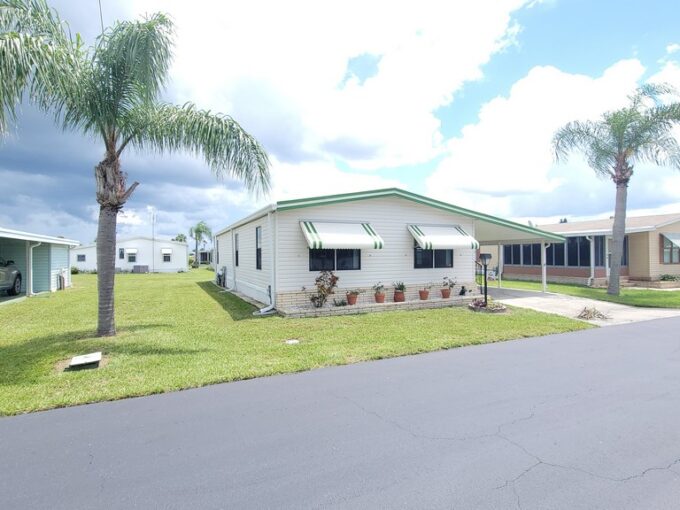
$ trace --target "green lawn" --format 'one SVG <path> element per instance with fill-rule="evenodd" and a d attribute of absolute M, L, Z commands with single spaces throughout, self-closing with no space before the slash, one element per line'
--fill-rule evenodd
<path fill-rule="evenodd" d="M 309 319 L 285 319 L 276 316 L 253 318 L 251 306 L 211 285 L 212 272 L 201 269 L 183 274 L 117 275 L 116 280 L 117 338 L 94 338 L 96 311 L 96 277 L 92 275 L 74 275 L 74 287 L 62 292 L 27 299 L 22 302 L 0 306 L 0 413 L 5 415 L 69 405 L 155 393 L 216 383 L 454 347 L 583 329 L 590 326 L 582 322 L 515 308 L 505 315 L 478 314 L 463 308 L 395 312 Z M 65 372 L 60 368 L 72 355 L 103 350 L 108 364 L 96 370 Z M 298 338 L 299 345 L 285 345 L 284 340 Z"/>
<path fill-rule="evenodd" d="M 666 308 L 680 308 L 680 291 L 670 291 L 639 289 L 623 288 L 619 296 L 612 296 L 606 293 L 606 289 L 592 288 L 576 285 L 549 283 L 547 291 L 551 292 L 624 304 L 632 306 Z M 539 291 L 543 288 L 540 282 L 533 282 L 503 279 L 501 287 Z M 496 287 L 497 282 L 489 282 L 489 287 Z"/>

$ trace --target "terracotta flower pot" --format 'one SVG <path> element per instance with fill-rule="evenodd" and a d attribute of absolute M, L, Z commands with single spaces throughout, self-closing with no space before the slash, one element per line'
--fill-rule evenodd
<path fill-rule="evenodd" d="M 447 287 L 448 288 L 442 288 L 441 290 L 441 294 L 442 298 L 450 298 L 451 293 L 451 289 Z"/>
<path fill-rule="evenodd" d="M 357 294 L 353 294 L 347 293 L 346 296 L 348 305 L 355 305 L 357 301 L 358 296 Z"/>
<path fill-rule="evenodd" d="M 405 300 L 405 295 L 403 291 L 399 291 L 395 290 L 394 293 L 394 302 L 404 302 Z"/>
<path fill-rule="evenodd" d="M 383 293 L 377 293 L 373 296 L 375 297 L 375 302 L 378 303 L 384 303 L 385 301 L 385 294 Z"/>
<path fill-rule="evenodd" d="M 419 294 L 420 300 L 427 300 L 429 296 L 429 290 L 419 290 Z"/>

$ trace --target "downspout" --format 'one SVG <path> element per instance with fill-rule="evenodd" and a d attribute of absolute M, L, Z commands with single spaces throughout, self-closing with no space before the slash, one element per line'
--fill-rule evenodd
<path fill-rule="evenodd" d="M 594 236 L 584 236 L 589 241 L 590 255 L 590 276 L 587 281 L 587 286 L 592 287 L 594 280 L 595 276 L 594 257 L 595 253 L 594 246 Z"/>
<path fill-rule="evenodd" d="M 27 269 L 28 270 L 29 280 L 27 287 L 27 295 L 30 296 L 34 295 L 33 288 L 33 249 L 41 245 L 43 242 L 39 242 L 33 245 L 29 245 L 29 265 Z"/>
<path fill-rule="evenodd" d="M 270 284 L 268 290 L 270 304 L 267 306 L 253 313 L 253 315 L 261 316 L 276 313 L 275 306 L 275 253 L 274 230 L 273 226 L 272 213 L 268 211 L 267 216 L 270 244 Z"/>

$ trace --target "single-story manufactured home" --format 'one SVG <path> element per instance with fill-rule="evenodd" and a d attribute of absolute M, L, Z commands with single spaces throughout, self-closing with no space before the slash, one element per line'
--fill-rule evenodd
<path fill-rule="evenodd" d="M 189 253 L 187 243 L 163 239 L 147 237 L 132 237 L 134 238 L 118 239 L 116 245 L 116 270 L 123 272 L 137 272 L 141 273 L 154 272 L 179 272 L 188 270 L 188 261 Z M 86 246 L 81 246 L 71 251 L 71 261 L 72 265 L 82 271 L 93 271 L 97 269 L 96 243 Z"/>
<path fill-rule="evenodd" d="M 71 249 L 78 245 L 77 241 L 60 237 L 49 236 L 20 231 L 0 227 L 0 257 L 4 262 L 13 261 L 21 274 L 21 292 L 30 295 L 51 291 L 61 290 L 71 285 L 70 266 L 69 259 Z"/>
<path fill-rule="evenodd" d="M 460 207 L 396 188 L 283 201 L 269 205 L 217 232 L 214 239 L 216 272 L 223 274 L 225 286 L 283 313 L 311 307 L 310 298 L 315 289 L 315 279 L 322 270 L 332 270 L 339 278 L 337 295 L 342 297 L 347 290 L 360 290 L 359 304 L 374 301 L 372 287 L 380 282 L 387 287 L 387 302 L 392 300 L 391 291 L 394 282 L 405 282 L 407 300 L 417 300 L 418 290 L 433 283 L 435 293 L 445 276 L 457 280 L 458 288 L 476 289 L 475 272 L 479 246 L 513 243 L 548 243 L 565 241 L 560 235 Z"/>
<path fill-rule="evenodd" d="M 562 243 L 552 243 L 547 249 L 547 280 L 556 282 L 603 286 L 608 282 L 611 253 L 610 247 L 612 238 L 613 218 L 540 225 L 540 229 L 564 236 L 567 240 Z M 666 214 L 662 215 L 627 217 L 621 275 L 624 281 L 637 282 L 658 282 L 663 275 L 680 276 L 680 214 Z M 541 278 L 540 248 L 537 244 L 504 244 L 498 266 L 504 278 L 529 280 Z"/>

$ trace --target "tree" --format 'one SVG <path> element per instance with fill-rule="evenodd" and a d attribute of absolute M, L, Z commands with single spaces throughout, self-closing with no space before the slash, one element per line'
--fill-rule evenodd
<path fill-rule="evenodd" d="M 185 234 L 181 233 L 177 234 L 172 240 L 178 242 L 185 243 L 187 242 L 187 238 Z"/>
<path fill-rule="evenodd" d="M 173 26 L 167 15 L 156 13 L 137 21 L 118 22 L 104 31 L 93 46 L 85 47 L 79 35 L 72 37 L 67 26 L 44 0 L 0 0 L 0 131 L 6 131 L 8 120 L 14 120 L 16 108 L 26 94 L 31 102 L 52 115 L 63 130 L 74 130 L 101 140 L 105 150 L 103 159 L 95 167 L 96 199 L 100 206 L 97 239 L 98 291 L 98 336 L 115 335 L 114 306 L 115 243 L 117 216 L 138 185 L 136 181 L 129 185 L 121 166 L 121 156 L 128 147 L 159 152 L 185 151 L 202 156 L 216 176 L 228 175 L 242 181 L 249 190 L 259 192 L 268 190 L 270 181 L 268 157 L 262 146 L 231 117 L 198 109 L 190 103 L 179 106 L 162 102 L 159 97 L 167 81 L 172 54 Z"/>
<path fill-rule="evenodd" d="M 212 238 L 212 233 L 210 228 L 204 221 L 200 221 L 194 226 L 190 228 L 189 233 L 190 237 L 195 240 L 195 252 L 193 266 L 195 268 L 199 267 L 200 263 L 199 256 L 199 243 L 205 243 L 208 239 Z"/>
<path fill-rule="evenodd" d="M 646 85 L 639 88 L 629 99 L 629 103 L 625 108 L 605 113 L 598 121 L 576 121 L 566 124 L 553 135 L 553 146 L 557 161 L 565 159 L 572 150 L 579 150 L 584 154 L 589 164 L 600 177 L 612 179 L 616 187 L 615 211 L 612 237 L 611 264 L 607 294 L 616 295 L 620 294 L 620 272 L 624 242 L 628 186 L 636 163 L 649 162 L 659 165 L 667 165 L 680 170 L 680 147 L 672 132 L 673 127 L 680 121 L 680 103 L 663 100 L 676 97 L 675 91 L 667 85 Z"/>

